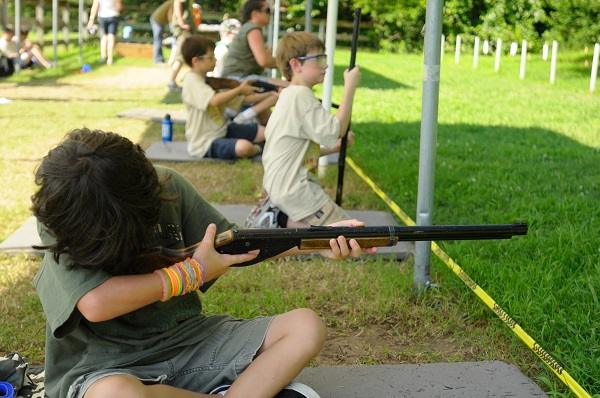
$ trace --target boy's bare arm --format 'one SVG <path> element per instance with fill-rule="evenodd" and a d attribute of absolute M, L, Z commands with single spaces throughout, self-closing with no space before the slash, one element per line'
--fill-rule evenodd
<path fill-rule="evenodd" d="M 243 81 L 238 87 L 228 90 L 224 90 L 214 94 L 208 104 L 212 106 L 217 106 L 225 104 L 229 102 L 239 95 L 249 95 L 255 93 L 256 89 L 255 87 L 252 87 L 248 81 Z"/>
<path fill-rule="evenodd" d="M 155 274 L 144 274 L 142 275 L 134 275 L 116 276 L 109 279 L 100 285 L 86 293 L 77 303 L 77 307 L 81 314 L 90 322 L 99 322 L 109 320 L 136 310 L 157 301 L 161 299 L 162 295 L 162 283 L 159 276 Z"/>
<path fill-rule="evenodd" d="M 346 70 L 344 73 L 344 88 L 343 97 L 335 117 L 340 121 L 340 137 L 343 137 L 347 132 L 351 117 L 354 95 L 360 79 L 360 71 L 357 65 L 356 67 L 351 70 Z"/>

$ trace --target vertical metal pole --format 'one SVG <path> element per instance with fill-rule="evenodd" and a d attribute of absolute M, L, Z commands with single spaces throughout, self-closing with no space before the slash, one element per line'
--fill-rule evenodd
<path fill-rule="evenodd" d="M 280 0 L 275 0 L 274 5 L 273 33 L 273 37 L 272 54 L 274 58 L 276 55 L 277 47 L 279 38 L 280 22 L 280 9 L 281 7 Z M 277 68 L 273 68 L 271 72 L 271 77 L 276 79 L 277 73 Z"/>
<path fill-rule="evenodd" d="M 78 9 L 78 34 L 79 56 L 79 60 L 80 64 L 83 64 L 83 22 L 83 8 L 84 10 L 83 0 L 79 0 Z"/>
<path fill-rule="evenodd" d="M 58 41 L 58 0 L 52 0 L 52 21 L 53 43 L 53 56 L 54 64 L 57 65 L 58 61 L 57 49 Z"/>
<path fill-rule="evenodd" d="M 66 49 L 68 49 L 70 42 L 70 12 L 68 3 L 66 3 L 61 9 L 61 13 L 62 31 L 64 46 L 65 44 Z"/>
<path fill-rule="evenodd" d="M 442 21 L 442 0 L 428 0 L 426 7 L 426 26 L 424 50 L 423 94 L 422 103 L 422 112 L 420 136 L 419 170 L 416 221 L 419 226 L 432 224 L 435 165 L 439 88 L 440 70 L 440 40 Z M 414 288 L 418 291 L 422 291 L 430 285 L 429 267 L 431 251 L 431 242 L 416 242 L 414 273 Z"/>
<path fill-rule="evenodd" d="M 331 108 L 332 98 L 332 91 L 334 72 L 334 54 L 336 46 L 337 25 L 338 7 L 338 0 L 331 0 L 333 1 L 328 1 L 326 35 L 325 45 L 327 57 L 327 63 L 328 67 L 324 78 L 322 103 L 324 108 L 328 110 Z"/>
<path fill-rule="evenodd" d="M 3 26 L 7 26 L 8 22 L 8 0 L 2 0 L 2 2 L 0 6 L 0 22 Z"/>
<path fill-rule="evenodd" d="M 443 33 L 441 36 L 440 53 L 440 62 L 444 61 L 443 60 L 445 49 L 445 36 Z"/>
<path fill-rule="evenodd" d="M 14 16 L 15 20 L 14 24 L 15 36 L 14 34 L 16 47 L 17 52 L 19 51 L 20 47 L 20 42 L 21 20 L 21 4 L 20 0 L 15 0 L 15 5 Z M 15 64 L 18 70 L 18 62 L 15 63 Z"/>
<path fill-rule="evenodd" d="M 312 30 L 312 15 L 313 1 L 311 0 L 306 0 L 305 3 L 305 29 L 303 29 L 307 32 L 311 32 Z"/>
<path fill-rule="evenodd" d="M 39 0 L 35 8 L 36 31 L 37 39 L 38 44 L 43 48 L 45 44 L 44 41 L 44 15 L 43 0 Z"/>
<path fill-rule="evenodd" d="M 596 43 L 594 47 L 594 52 L 593 56 L 591 73 L 590 82 L 590 93 L 594 92 L 596 87 L 596 83 L 598 72 L 598 67 L 600 55 L 600 43 Z"/>
<path fill-rule="evenodd" d="M 275 13 L 271 12 L 270 17 L 270 21 L 267 30 L 267 42 L 269 47 L 273 49 L 273 24 L 274 14 Z M 269 0 L 269 5 L 272 9 L 273 7 L 273 1 Z"/>

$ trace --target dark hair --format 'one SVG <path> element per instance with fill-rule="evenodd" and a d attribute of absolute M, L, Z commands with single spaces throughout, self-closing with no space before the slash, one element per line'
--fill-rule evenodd
<path fill-rule="evenodd" d="M 252 11 L 261 11 L 266 2 L 266 0 L 247 0 L 244 4 L 242 8 L 242 23 L 244 23 L 248 22 L 251 18 Z"/>
<path fill-rule="evenodd" d="M 192 58 L 200 56 L 206 55 L 209 49 L 215 49 L 215 45 L 214 41 L 199 35 L 192 35 L 183 42 L 181 50 L 182 56 L 186 64 L 191 67 L 192 65 Z"/>
<path fill-rule="evenodd" d="M 71 131 L 62 142 L 45 156 L 35 174 L 35 182 L 40 188 L 32 197 L 32 211 L 39 221 L 46 226 L 56 240 L 54 244 L 38 247 L 52 252 L 57 263 L 61 254 L 69 255 L 73 266 L 91 269 L 102 269 L 114 275 L 144 272 L 136 263 L 156 252 L 156 245 L 154 227 L 157 223 L 161 206 L 161 184 L 155 169 L 140 147 L 126 138 L 110 132 L 83 128 Z"/>
<path fill-rule="evenodd" d="M 3 27 L 3 33 L 7 33 L 14 34 L 15 32 L 13 27 L 9 25 Z"/>

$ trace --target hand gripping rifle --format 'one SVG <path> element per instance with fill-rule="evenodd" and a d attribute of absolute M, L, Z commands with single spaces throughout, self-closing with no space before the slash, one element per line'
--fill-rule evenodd
<path fill-rule="evenodd" d="M 338 179 L 335 202 L 340 206 L 342 205 L 343 182 L 344 180 L 345 162 L 348 134 L 350 130 L 350 122 L 349 124 L 346 133 L 342 138 L 338 161 Z M 351 46 L 351 55 L 348 70 L 352 69 L 355 67 L 359 30 L 361 14 L 361 9 L 357 8 L 354 12 L 353 28 Z"/>
<path fill-rule="evenodd" d="M 514 224 L 463 225 L 418 226 L 403 227 L 399 226 L 343 227 L 315 227 L 299 229 L 292 228 L 276 229 L 232 229 L 219 234 L 214 241 L 217 252 L 224 254 L 239 254 L 258 249 L 260 253 L 256 258 L 250 261 L 232 265 L 238 267 L 251 265 L 276 256 L 295 247 L 301 250 L 312 251 L 330 248 L 329 241 L 343 235 L 346 239 L 355 239 L 362 248 L 393 246 L 401 241 L 460 240 L 508 239 L 516 235 L 526 235 L 528 228 L 527 223 L 516 223 Z"/>

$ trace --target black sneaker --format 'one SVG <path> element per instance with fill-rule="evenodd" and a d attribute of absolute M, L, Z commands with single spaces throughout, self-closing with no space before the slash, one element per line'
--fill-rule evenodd
<path fill-rule="evenodd" d="M 321 398 L 313 389 L 306 385 L 298 382 L 292 382 L 277 394 L 274 398 Z M 212 390 L 209 394 L 213 394 L 225 396 L 228 389 L 229 389 L 230 385 L 222 385 Z"/>

